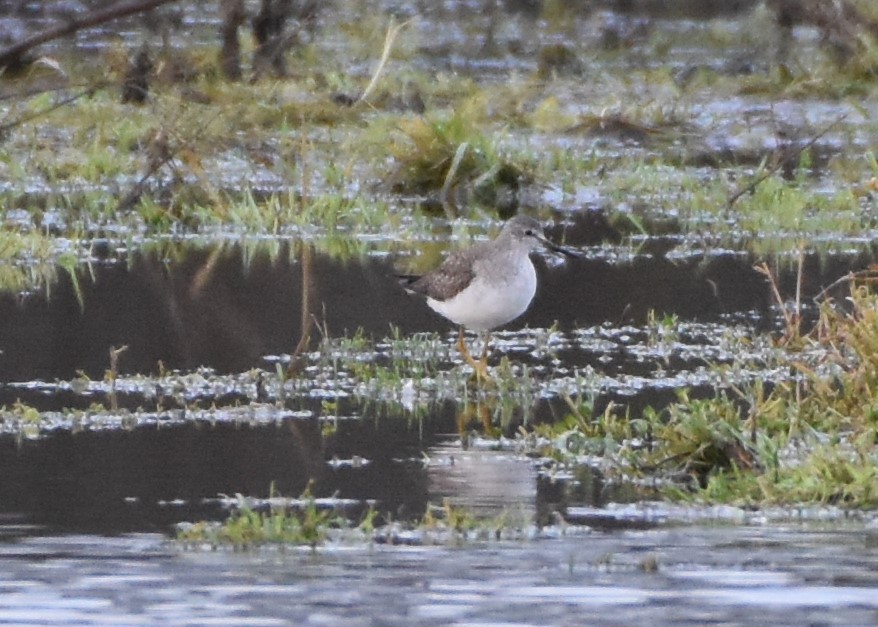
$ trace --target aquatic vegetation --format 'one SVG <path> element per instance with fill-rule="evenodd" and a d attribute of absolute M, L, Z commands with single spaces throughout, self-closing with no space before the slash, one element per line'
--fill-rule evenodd
<path fill-rule="evenodd" d="M 68 240 L 58 240 L 35 228 L 28 224 L 9 226 L 11 219 L 0 230 L 0 291 L 15 293 L 19 294 L 45 288 L 50 289 L 60 274 L 65 274 L 72 280 L 75 290 L 80 293 L 76 275 L 76 269 L 89 255 L 84 243 L 75 234 Z"/>
<path fill-rule="evenodd" d="M 315 548 L 324 542 L 330 526 L 339 524 L 342 519 L 330 509 L 320 509 L 309 487 L 299 499 L 301 506 L 274 505 L 270 503 L 277 498 L 272 491 L 267 512 L 252 508 L 244 497 L 238 497 L 239 503 L 227 520 L 221 523 L 200 522 L 178 526 L 177 540 L 188 545 L 208 544 L 214 547 L 224 545 L 245 549 L 267 544 L 306 545 Z"/>
<path fill-rule="evenodd" d="M 878 297 L 866 286 L 854 286 L 848 309 L 835 303 L 824 303 L 818 324 L 811 334 L 799 337 L 798 351 L 812 344 L 821 348 L 792 362 L 795 377 L 773 380 L 770 385 L 760 380 L 736 384 L 705 398 L 693 398 L 683 390 L 676 401 L 659 411 L 648 407 L 641 415 L 620 419 L 609 407 L 599 418 L 591 418 L 590 405 L 579 405 L 568 399 L 571 411 L 566 419 L 536 433 L 556 442 L 548 452 L 564 465 L 584 454 L 604 455 L 613 461 L 602 466 L 608 474 L 626 477 L 662 477 L 666 482 L 662 491 L 669 497 L 698 501 L 746 504 L 752 506 L 820 502 L 856 507 L 874 507 L 878 502 L 878 446 L 878 410 L 873 399 L 878 398 L 878 363 Z M 738 366 L 721 366 L 721 371 Z"/>
<path fill-rule="evenodd" d="M 653 456 L 657 468 L 670 467 L 674 471 L 693 478 L 703 486 L 709 475 L 735 469 L 739 471 L 752 470 L 759 465 L 744 423 L 741 419 L 740 409 L 724 392 L 711 399 L 691 399 L 681 392 L 681 398 L 667 408 L 667 420 L 661 420 L 648 411 L 643 418 L 655 426 L 653 434 L 657 444 Z"/>
<path fill-rule="evenodd" d="M 536 537 L 537 531 L 531 520 L 523 520 L 508 512 L 480 519 L 464 507 L 456 505 L 449 499 L 444 499 L 441 506 L 428 505 L 422 518 L 409 520 L 394 520 L 387 514 L 382 514 L 371 504 L 362 512 L 358 523 L 338 509 L 353 502 L 330 498 L 321 500 L 313 497 L 310 486 L 299 499 L 289 499 L 275 494 L 264 500 L 248 498 L 239 495 L 236 499 L 224 499 L 231 512 L 225 521 L 202 521 L 177 524 L 176 541 L 183 547 L 192 550 L 207 548 L 211 550 L 226 547 L 236 550 L 250 550 L 268 546 L 307 546 L 314 550 L 326 544 L 339 545 L 343 544 L 456 545 L 469 542 Z"/>
<path fill-rule="evenodd" d="M 437 194 L 457 204 L 511 212 L 521 200 L 544 205 L 540 189 L 559 189 L 565 195 L 548 199 L 553 208 L 581 206 L 581 197 L 648 226 L 673 215 L 679 232 L 699 238 L 707 231 L 715 237 L 711 245 L 743 245 L 767 254 L 777 253 L 802 236 L 823 245 L 829 234 L 852 241 L 874 230 L 874 195 L 856 192 L 868 167 L 855 155 L 871 142 L 857 120 L 846 121 L 820 150 L 831 150 L 829 165 L 810 163 L 806 150 L 794 176 L 768 180 L 731 213 L 724 207 L 735 182 L 750 178 L 753 166 L 815 131 L 771 107 L 775 93 L 753 95 L 724 109 L 723 97 L 737 97 L 746 81 L 779 82 L 760 66 L 738 73 L 690 58 L 696 72 L 721 75 L 711 83 L 680 81 L 690 68 L 675 60 L 672 37 L 660 33 L 628 43 L 661 63 L 620 63 L 614 54 L 603 58 L 599 69 L 581 68 L 572 60 L 594 56 L 589 45 L 542 47 L 549 74 L 540 78 L 539 51 L 514 51 L 516 60 L 532 64 L 533 74 L 515 71 L 499 86 L 487 76 L 424 66 L 429 51 L 411 27 L 403 31 L 392 62 L 381 74 L 381 88 L 391 95 L 370 98 L 368 107 L 345 106 L 336 96 L 363 86 L 364 77 L 341 72 L 345 59 L 376 58 L 386 26 L 376 15 L 341 24 L 349 42 L 313 42 L 298 49 L 295 81 L 223 82 L 202 41 L 197 51 L 179 50 L 171 60 L 163 49 L 158 67 L 166 69 L 143 107 L 120 104 L 115 85 L 104 85 L 62 105 L 48 92 L 32 93 L 24 88 L 5 112 L 8 138 L 0 152 L 3 176 L 17 188 L 46 188 L 66 199 L 64 214 L 80 217 L 65 224 L 92 234 L 96 224 L 114 224 L 158 236 L 213 227 L 280 234 L 291 225 L 331 233 L 338 251 L 351 246 L 356 227 L 409 219 L 412 207 L 384 194 L 395 186 L 405 194 Z M 721 50 L 741 39 L 765 47 L 751 26 L 766 21 L 765 16 L 744 18 L 744 25 L 688 30 L 687 45 Z M 425 105 L 425 113 L 415 115 L 392 104 L 413 85 Z M 864 86 L 863 99 L 834 108 L 870 115 L 874 90 Z M 809 84 L 846 80 L 838 70 L 807 79 L 816 69 L 795 67 Z M 165 80 L 175 61 L 192 68 L 184 80 Z M 737 113 L 766 106 L 767 111 L 742 124 Z M 102 70 L 82 63 L 67 68 L 87 76 Z M 852 180 L 852 187 L 826 184 L 840 174 Z M 587 75 L 589 98 L 582 98 L 580 71 Z M 575 19 L 556 28 L 586 28 Z M 106 53 L 108 60 L 124 55 L 117 48 Z M 834 148 L 841 142 L 854 145 L 852 151 Z M 371 182 L 388 175 L 391 179 L 376 187 Z M 94 195 L 84 207 L 80 194 Z M 764 139 L 776 135 L 774 148 Z M 701 114 L 705 100 L 711 113 Z"/>

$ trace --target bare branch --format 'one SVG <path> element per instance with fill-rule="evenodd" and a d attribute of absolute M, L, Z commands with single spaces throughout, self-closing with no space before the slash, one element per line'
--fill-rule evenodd
<path fill-rule="evenodd" d="M 91 12 L 82 17 L 69 20 L 61 25 L 34 35 L 16 43 L 0 51 L 0 68 L 19 64 L 23 54 L 36 47 L 48 42 L 71 34 L 80 30 L 96 26 L 112 20 L 147 11 L 176 0 L 133 0 L 125 2 L 120 2 L 109 7 Z"/>
<path fill-rule="evenodd" d="M 751 193 L 764 181 L 770 177 L 786 163 L 795 158 L 803 152 L 808 149 L 847 118 L 848 113 L 844 113 L 838 117 L 806 142 L 805 143 L 783 152 L 773 165 L 766 167 L 761 174 L 753 178 L 746 184 L 729 196 L 727 203 L 727 209 L 731 209 L 735 202 L 747 193 Z"/>

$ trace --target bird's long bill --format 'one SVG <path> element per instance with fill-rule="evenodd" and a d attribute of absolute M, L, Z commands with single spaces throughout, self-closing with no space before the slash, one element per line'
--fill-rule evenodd
<path fill-rule="evenodd" d="M 538 239 L 544 246 L 550 250 L 564 255 L 570 258 L 581 258 L 583 255 L 579 252 L 569 248 L 564 247 L 554 243 L 547 239 L 542 237 Z"/>

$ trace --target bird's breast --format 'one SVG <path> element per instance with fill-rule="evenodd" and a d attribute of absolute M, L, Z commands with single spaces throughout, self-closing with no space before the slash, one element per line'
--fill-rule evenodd
<path fill-rule="evenodd" d="M 478 273 L 468 287 L 453 297 L 444 301 L 428 299 L 428 305 L 437 312 L 452 321 L 475 331 L 489 330 L 507 323 L 522 315 L 528 308 L 536 292 L 537 280 L 534 266 L 528 257 L 523 257 L 523 261 L 501 265 Z"/>

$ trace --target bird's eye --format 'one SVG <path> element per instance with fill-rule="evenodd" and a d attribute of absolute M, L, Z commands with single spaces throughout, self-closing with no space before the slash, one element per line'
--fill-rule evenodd
<path fill-rule="evenodd" d="M 529 229 L 525 231 L 525 235 L 528 236 L 534 236 L 534 231 L 530 229 Z"/>

